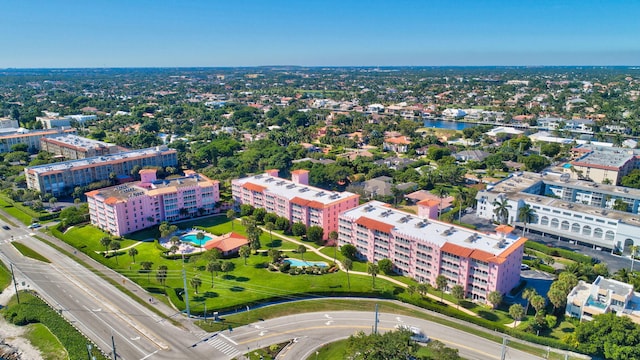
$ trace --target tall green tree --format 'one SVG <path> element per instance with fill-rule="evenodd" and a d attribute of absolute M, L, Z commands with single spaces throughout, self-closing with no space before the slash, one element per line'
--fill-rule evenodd
<path fill-rule="evenodd" d="M 202 284 L 202 280 L 198 277 L 194 277 L 190 279 L 190 284 L 195 290 L 195 294 L 198 294 L 198 289 L 201 285 Z"/>
<path fill-rule="evenodd" d="M 522 298 L 527 301 L 525 311 L 525 316 L 528 312 L 531 300 L 534 296 L 538 295 L 536 290 L 532 287 L 528 287 L 523 290 L 522 294 Z"/>
<path fill-rule="evenodd" d="M 135 248 L 130 248 L 128 251 L 129 256 L 132 257 L 132 261 L 135 265 L 135 257 L 138 253 L 138 250 Z"/>
<path fill-rule="evenodd" d="M 206 271 L 210 272 L 211 276 L 211 287 L 215 286 L 214 285 L 214 274 L 221 270 L 221 266 L 220 261 L 215 260 L 209 261 L 206 266 Z"/>
<path fill-rule="evenodd" d="M 514 327 L 516 327 L 519 320 L 521 320 L 524 315 L 524 308 L 519 304 L 514 304 L 509 307 L 509 312 L 510 316 L 514 319 L 515 323 Z"/>
<path fill-rule="evenodd" d="M 522 222 L 523 222 L 523 234 L 526 234 L 527 226 L 532 220 L 533 219 L 535 215 L 535 211 L 529 204 L 525 204 L 525 205 L 519 208 L 518 211 L 518 220 Z"/>
<path fill-rule="evenodd" d="M 164 288 L 168 274 L 168 268 L 166 265 L 162 265 L 160 266 L 159 266 L 156 273 L 156 277 L 157 281 L 163 285 Z"/>
<path fill-rule="evenodd" d="M 508 222 L 509 211 L 512 207 L 508 202 L 508 198 L 497 198 L 493 203 L 494 209 L 493 211 L 499 223 L 504 224 Z"/>
<path fill-rule="evenodd" d="M 251 250 L 250 247 L 245 245 L 240 248 L 239 251 L 238 250 L 240 256 L 243 257 L 244 261 L 244 265 L 248 264 L 247 263 L 247 259 L 250 255 L 251 254 Z"/>
<path fill-rule="evenodd" d="M 150 274 L 153 264 L 153 262 L 148 261 L 144 261 L 140 263 L 140 264 L 142 272 L 147 274 L 148 278 L 148 282 L 150 283 Z"/>
<path fill-rule="evenodd" d="M 457 300 L 457 308 L 459 309 L 460 302 L 465 298 L 465 294 L 464 289 L 462 285 L 457 284 L 452 287 L 451 292 L 452 296 Z"/>
<path fill-rule="evenodd" d="M 348 258 L 347 258 L 343 261 L 343 265 L 345 269 L 347 275 L 348 285 L 349 291 L 350 289 L 350 283 L 349 270 L 351 270 L 352 266 L 352 260 Z"/>
<path fill-rule="evenodd" d="M 375 263 L 368 263 L 367 270 L 368 274 L 371 275 L 372 279 L 372 287 L 375 288 L 375 280 L 379 272 L 379 268 L 377 264 Z"/>
<path fill-rule="evenodd" d="M 493 291 L 489 293 L 487 297 L 488 301 L 492 304 L 492 306 L 494 309 L 500 305 L 500 303 L 502 303 L 503 298 L 501 293 L 497 291 Z"/>
<path fill-rule="evenodd" d="M 448 281 L 446 277 L 443 275 L 438 275 L 436 278 L 436 287 L 441 293 L 441 303 L 443 300 L 443 295 L 448 285 Z"/>

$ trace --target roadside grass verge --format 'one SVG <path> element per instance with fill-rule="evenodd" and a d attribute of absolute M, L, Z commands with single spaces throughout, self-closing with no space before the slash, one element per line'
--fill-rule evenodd
<path fill-rule="evenodd" d="M 34 250 L 19 242 L 12 242 L 12 245 L 23 255 L 30 258 L 40 261 L 48 263 L 50 263 L 50 260 L 45 257 Z"/>
<path fill-rule="evenodd" d="M 29 324 L 39 323 L 46 327 L 59 341 L 69 354 L 69 360 L 82 360 L 86 359 L 88 355 L 86 345 L 88 340 L 58 313 L 38 297 L 29 292 L 20 292 L 20 298 L 21 302 L 18 304 L 15 295 L 9 302 L 0 312 L 5 318 L 9 322 L 15 325 L 22 326 Z M 91 355 L 98 360 L 108 360 L 95 346 Z"/>
<path fill-rule="evenodd" d="M 11 279 L 11 274 L 7 266 L 1 261 L 0 262 L 0 294 L 7 287 L 11 284 L 12 278 Z"/>
<path fill-rule="evenodd" d="M 29 340 L 31 344 L 35 347 L 44 355 L 46 360 L 66 360 L 70 358 L 66 350 L 55 335 L 44 325 L 40 323 L 29 324 L 29 330 L 25 333 L 25 337 Z"/>

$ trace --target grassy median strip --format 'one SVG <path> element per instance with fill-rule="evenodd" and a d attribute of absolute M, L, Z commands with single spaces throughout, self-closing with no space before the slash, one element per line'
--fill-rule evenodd
<path fill-rule="evenodd" d="M 51 261 L 42 255 L 38 253 L 34 250 L 19 242 L 12 242 L 12 245 L 23 255 L 30 258 L 40 261 L 48 263 L 51 263 Z"/>

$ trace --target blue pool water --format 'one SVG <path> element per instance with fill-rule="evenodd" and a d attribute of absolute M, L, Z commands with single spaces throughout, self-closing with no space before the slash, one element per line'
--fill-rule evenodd
<path fill-rule="evenodd" d="M 455 121 L 435 120 L 424 120 L 424 127 L 438 128 L 442 129 L 461 130 L 470 127 L 476 126 L 476 124 Z"/>
<path fill-rule="evenodd" d="M 190 242 L 194 244 L 199 246 L 203 246 L 206 242 L 212 239 L 212 238 L 206 235 L 205 234 L 203 239 L 199 240 L 195 234 L 189 234 L 180 237 L 180 240 L 184 242 Z"/>
<path fill-rule="evenodd" d="M 288 263 L 293 267 L 306 267 L 311 266 L 326 267 L 329 265 L 325 262 L 319 261 L 304 261 L 297 259 L 286 259 L 283 261 Z"/>

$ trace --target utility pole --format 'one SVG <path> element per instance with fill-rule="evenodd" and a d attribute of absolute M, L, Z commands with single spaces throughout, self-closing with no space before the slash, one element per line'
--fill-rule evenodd
<path fill-rule="evenodd" d="M 378 317 L 378 304 L 376 304 L 375 307 L 375 315 L 374 330 L 374 334 L 377 334 L 378 322 L 379 322 Z"/>
<path fill-rule="evenodd" d="M 186 309 L 188 318 L 190 318 L 190 313 L 189 300 L 187 286 L 186 272 L 184 268 L 184 266 L 182 270 L 183 280 L 183 284 L 185 297 Z"/>
<path fill-rule="evenodd" d="M 112 342 L 112 350 L 113 360 L 117 360 L 117 356 L 115 342 L 113 334 L 112 334 L 111 338 Z"/>
<path fill-rule="evenodd" d="M 507 343 L 507 339 L 506 334 L 504 337 L 503 335 L 503 340 L 501 354 L 501 360 L 505 360 L 506 358 Z"/>
<path fill-rule="evenodd" d="M 14 272 L 12 264 L 10 262 L 10 267 L 13 281 L 16 295 L 17 301 L 19 305 L 20 303 L 19 294 L 18 292 L 17 283 L 16 281 Z"/>

